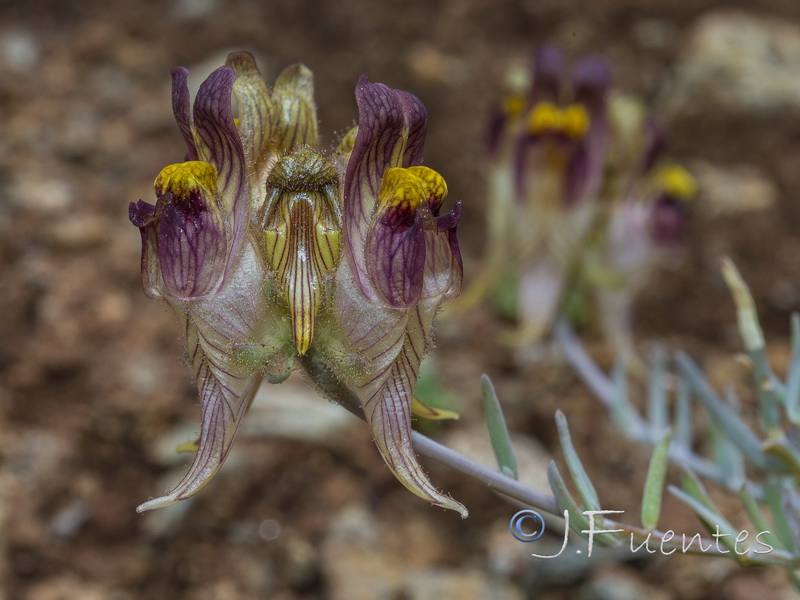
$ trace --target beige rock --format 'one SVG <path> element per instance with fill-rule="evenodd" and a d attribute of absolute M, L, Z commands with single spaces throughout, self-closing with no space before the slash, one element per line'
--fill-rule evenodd
<path fill-rule="evenodd" d="M 754 166 L 746 165 L 720 166 L 704 161 L 696 161 L 691 166 L 691 170 L 698 180 L 701 192 L 701 197 L 698 203 L 698 211 L 705 216 L 713 217 L 743 214 L 770 210 L 776 205 L 778 197 L 777 187 L 766 175 Z"/>
<path fill-rule="evenodd" d="M 750 111 L 765 114 L 788 109 L 800 111 L 800 80 L 796 75 L 800 68 L 800 28 L 777 18 L 764 18 L 738 12 L 721 11 L 710 13 L 696 22 L 688 37 L 683 56 L 676 68 L 676 77 L 672 86 L 664 90 L 669 108 L 679 113 L 692 113 L 723 108 L 736 112 Z"/>

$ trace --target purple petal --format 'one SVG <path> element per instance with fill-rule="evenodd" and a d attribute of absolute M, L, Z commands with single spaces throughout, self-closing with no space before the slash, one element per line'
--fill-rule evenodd
<path fill-rule="evenodd" d="M 644 151 L 641 165 L 638 171 L 639 176 L 649 172 L 663 152 L 666 145 L 666 131 L 663 125 L 655 119 L 651 118 L 647 120 L 646 127 L 647 142 Z"/>
<path fill-rule="evenodd" d="M 244 157 L 242 144 L 233 119 L 231 104 L 232 89 L 235 78 L 234 70 L 229 67 L 219 67 L 200 85 L 194 107 L 194 122 L 198 137 L 203 143 L 204 147 L 198 149 L 202 159 L 216 167 L 218 177 L 217 185 L 223 197 L 238 198 L 244 183 Z"/>
<path fill-rule="evenodd" d="M 368 235 L 366 245 L 367 269 L 370 279 L 382 300 L 393 308 L 411 308 L 419 299 L 423 284 L 423 275 L 426 258 L 426 246 L 421 210 L 406 216 L 404 207 L 392 207 L 377 218 Z M 409 215 L 412 220 L 410 226 L 408 222 Z"/>
<path fill-rule="evenodd" d="M 229 67 L 219 67 L 200 85 L 194 107 L 194 125 L 199 139 L 202 143 L 197 146 L 202 159 L 216 167 L 218 178 L 216 184 L 220 194 L 223 207 L 230 219 L 227 230 L 230 241 L 226 273 L 232 269 L 239 253 L 239 249 L 244 240 L 248 219 L 249 200 L 247 191 L 245 175 L 245 162 L 243 146 L 233 118 L 231 105 L 233 84 L 236 76 L 234 70 Z"/>
<path fill-rule="evenodd" d="M 461 203 L 459 200 L 451 211 L 435 219 L 436 231 L 426 231 L 426 258 L 423 297 L 427 299 L 437 297 L 441 300 L 456 297 L 460 294 L 463 276 L 463 264 L 456 233 L 456 228 L 461 216 Z"/>
<path fill-rule="evenodd" d="M 494 160 L 497 156 L 499 148 L 500 148 L 508 119 L 507 115 L 501 109 L 495 109 L 489 121 L 489 127 L 487 132 L 485 145 L 487 160 Z"/>
<path fill-rule="evenodd" d="M 149 510 L 166 507 L 192 496 L 208 483 L 220 469 L 230 450 L 242 419 L 261 381 L 261 376 L 238 377 L 215 368 L 207 360 L 203 360 L 197 377 L 200 381 L 200 395 L 202 410 L 200 435 L 198 449 L 191 466 L 179 483 L 167 495 L 147 501 L 136 508 L 139 513 Z"/>
<path fill-rule="evenodd" d="M 421 164 L 427 125 L 427 114 L 423 105 L 416 97 L 406 92 L 392 89 L 382 84 L 372 84 L 363 74 L 356 87 L 356 97 L 359 110 L 359 124 L 357 137 L 348 163 L 344 184 L 344 212 L 346 247 L 356 278 L 365 296 L 371 297 L 368 287 L 364 253 L 365 240 L 385 171 L 391 167 L 406 167 Z"/>
<path fill-rule="evenodd" d="M 158 246 L 156 225 L 153 221 L 156 213 L 156 207 L 140 199 L 138 203 L 129 203 L 129 217 L 133 225 L 140 229 L 142 245 L 141 258 L 141 267 L 144 292 L 151 297 L 160 299 L 163 295 L 163 283 L 160 266 L 158 260 Z"/>
<path fill-rule="evenodd" d="M 663 196 L 655 201 L 651 213 L 649 226 L 651 237 L 656 244 L 663 246 L 676 244 L 683 239 L 687 225 L 687 212 L 684 204 L 667 196 Z"/>
<path fill-rule="evenodd" d="M 163 207 L 158 230 L 158 251 L 163 279 L 166 292 L 173 297 L 188 299 L 203 296 L 215 290 L 223 274 L 227 255 L 227 242 L 223 223 L 217 211 L 208 205 L 213 199 L 204 200 L 199 193 L 195 192 L 181 202 L 173 201 L 172 194 L 168 193 L 159 199 Z"/>
<path fill-rule="evenodd" d="M 592 164 L 593 157 L 585 145 L 578 147 L 566 166 L 563 176 L 563 202 L 566 207 L 574 207 L 589 196 L 590 184 L 594 181 L 595 173 L 603 167 L 599 162 Z"/>
<path fill-rule="evenodd" d="M 597 56 L 588 56 L 577 63 L 575 67 L 573 83 L 575 90 L 575 100 L 586 107 L 592 118 L 603 116 L 601 112 L 605 107 L 605 98 L 611 83 L 611 71 L 607 61 Z"/>
<path fill-rule="evenodd" d="M 563 55 L 555 46 L 542 46 L 535 51 L 533 63 L 534 72 L 530 95 L 530 106 L 544 101 L 558 104 L 560 95 L 564 65 Z"/>
<path fill-rule="evenodd" d="M 174 115 L 182 135 L 187 145 L 187 149 L 185 161 L 195 161 L 198 157 L 193 134 L 190 111 L 190 95 L 188 87 L 188 79 L 189 71 L 185 68 L 179 67 L 171 70 L 172 80 L 172 105 Z"/>

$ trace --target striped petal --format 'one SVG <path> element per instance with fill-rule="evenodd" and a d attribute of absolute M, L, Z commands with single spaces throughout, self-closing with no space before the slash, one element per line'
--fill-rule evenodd
<path fill-rule="evenodd" d="M 348 256 L 358 284 L 365 295 L 370 298 L 375 296 L 368 282 L 364 253 L 366 237 L 377 203 L 385 172 L 391 167 L 410 167 L 421 163 L 427 126 L 427 113 L 421 102 L 414 96 L 406 92 L 392 89 L 382 84 L 373 84 L 363 75 L 356 86 L 356 97 L 359 110 L 359 123 L 356 137 L 347 167 L 344 184 L 344 206 L 345 242 Z"/>
<path fill-rule="evenodd" d="M 273 88 L 273 100 L 276 110 L 275 129 L 274 136 L 277 142 L 279 151 L 288 151 L 305 146 L 316 147 L 318 143 L 318 131 L 316 107 L 313 96 L 314 92 L 313 77 L 312 71 L 300 63 L 286 68 L 278 77 Z"/>
<path fill-rule="evenodd" d="M 324 285 L 338 264 L 341 226 L 337 203 L 338 177 L 332 166 L 322 156 L 310 151 L 291 154 L 278 161 L 267 179 L 267 198 L 257 219 L 260 242 L 267 266 L 277 279 L 291 315 L 293 336 L 297 352 L 302 356 L 306 353 L 313 339 L 316 317 L 322 302 Z"/>
<path fill-rule="evenodd" d="M 188 79 L 189 71 L 185 68 L 179 67 L 171 70 L 172 82 L 172 102 L 173 112 L 181 133 L 187 146 L 187 151 L 185 157 L 185 161 L 194 161 L 198 159 L 193 130 L 190 109 L 190 95 L 188 85 Z"/>
<path fill-rule="evenodd" d="M 411 407 L 420 364 L 429 338 L 433 318 L 440 301 L 423 300 L 420 307 L 409 309 L 395 309 L 380 303 L 365 302 L 348 261 L 342 261 L 338 270 L 336 292 L 337 320 L 345 335 L 351 349 L 360 360 L 362 367 L 348 376 L 348 384 L 359 398 L 366 418 L 381 456 L 400 482 L 418 496 L 432 503 L 458 512 L 466 518 L 467 512 L 464 506 L 436 489 L 420 466 L 411 442 Z"/>
<path fill-rule="evenodd" d="M 183 305 L 173 305 L 185 326 L 187 343 L 187 355 L 199 392 L 201 407 L 201 423 L 197 453 L 186 474 L 170 492 L 163 496 L 144 503 L 137 508 L 138 512 L 168 506 L 192 496 L 208 483 L 219 470 L 228 455 L 243 417 L 261 381 L 261 373 L 250 365 L 236 361 L 231 350 L 234 345 L 250 338 L 264 312 L 264 296 L 260 292 L 263 271 L 252 246 L 248 244 L 220 293 L 208 299 L 191 303 L 186 310 L 182 310 Z"/>
<path fill-rule="evenodd" d="M 263 180 L 260 176 L 266 173 L 269 164 L 275 157 L 273 133 L 275 116 L 275 109 L 265 82 L 256 64 L 254 57 L 248 51 L 229 54 L 225 64 L 235 70 L 236 78 L 232 88 L 238 104 L 238 128 L 250 174 L 258 176 L 253 182 L 254 191 L 263 196 Z"/>

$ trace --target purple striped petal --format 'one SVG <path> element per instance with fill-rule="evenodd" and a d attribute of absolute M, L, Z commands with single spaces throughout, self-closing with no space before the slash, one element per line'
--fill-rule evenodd
<path fill-rule="evenodd" d="M 158 251 L 165 290 L 168 295 L 176 298 L 189 299 L 203 296 L 215 290 L 223 273 L 227 258 L 227 243 L 223 222 L 217 210 L 208 205 L 213 199 L 203 198 L 201 193 L 196 192 L 177 202 L 172 193 L 168 192 L 158 200 L 162 206 L 161 217 L 158 227 Z"/>
<path fill-rule="evenodd" d="M 372 84 L 365 76 L 361 76 L 356 89 L 356 97 L 359 110 L 359 123 L 357 136 L 348 163 L 344 184 L 344 214 L 346 247 L 357 281 L 366 297 L 372 297 L 368 282 L 364 256 L 364 248 L 367 232 L 372 219 L 385 171 L 391 167 L 408 167 L 421 163 L 427 126 L 427 113 L 421 102 L 414 96 L 406 92 L 392 89 L 382 84 Z"/>
<path fill-rule="evenodd" d="M 451 211 L 435 219 L 436 231 L 426 231 L 426 259 L 423 291 L 421 295 L 424 299 L 437 298 L 443 300 L 457 297 L 461 291 L 463 276 L 463 264 L 456 233 L 457 225 L 461 216 L 461 203 L 459 200 Z"/>
<path fill-rule="evenodd" d="M 560 99 L 564 64 L 564 60 L 560 51 L 555 46 L 542 46 L 535 51 L 533 65 L 534 72 L 529 100 L 529 107 L 543 101 L 558 104 Z"/>
<path fill-rule="evenodd" d="M 200 86 L 194 106 L 194 125 L 199 143 L 198 152 L 203 160 L 211 164 L 216 168 L 218 178 L 217 185 L 226 209 L 235 211 L 232 205 L 241 199 L 244 185 L 244 154 L 241 140 L 233 119 L 231 104 L 232 89 L 236 73 L 229 67 L 219 67 Z"/>
<path fill-rule="evenodd" d="M 426 244 L 421 211 L 410 211 L 401 207 L 392 207 L 377 217 L 369 232 L 366 243 L 367 269 L 370 279 L 383 302 L 395 308 L 411 308 L 419 299 L 423 284 L 423 273 L 426 257 Z"/>
<path fill-rule="evenodd" d="M 375 442 L 385 462 L 402 484 L 413 493 L 433 504 L 459 512 L 464 519 L 469 514 L 463 505 L 436 489 L 422 469 L 415 454 L 411 440 L 411 401 L 418 374 L 420 359 L 425 344 L 422 328 L 414 323 L 419 323 L 418 315 L 411 315 L 412 324 L 402 349 L 396 360 L 392 363 L 387 377 L 382 385 L 373 391 L 370 397 L 363 405 L 364 414 L 373 434 Z"/>
<path fill-rule="evenodd" d="M 185 68 L 179 67 L 171 70 L 172 82 L 172 106 L 174 115 L 181 133 L 187 145 L 187 151 L 185 157 L 185 161 L 191 161 L 198 160 L 198 156 L 193 133 L 190 110 L 190 95 L 188 87 L 188 79 L 189 71 Z"/>
<path fill-rule="evenodd" d="M 160 266 L 158 260 L 158 251 L 157 230 L 154 222 L 156 207 L 140 199 L 138 203 L 129 203 L 129 218 L 134 226 L 138 227 L 140 231 L 142 244 L 141 259 L 141 267 L 144 291 L 150 297 L 163 298 L 163 283 Z"/>

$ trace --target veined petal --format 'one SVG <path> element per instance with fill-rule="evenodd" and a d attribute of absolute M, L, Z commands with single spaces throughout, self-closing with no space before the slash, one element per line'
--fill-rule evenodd
<path fill-rule="evenodd" d="M 259 175 L 266 172 L 269 160 L 274 160 L 275 156 L 273 136 L 274 132 L 275 110 L 266 84 L 258 68 L 253 55 L 248 52 L 236 52 L 229 55 L 225 64 L 234 69 L 236 76 L 233 86 L 233 91 L 238 103 L 238 130 L 243 143 L 244 155 L 252 173 Z M 258 192 L 262 193 L 263 181 L 259 176 L 252 184 L 258 187 Z"/>
<path fill-rule="evenodd" d="M 432 503 L 454 510 L 466 517 L 466 509 L 459 503 L 438 491 L 431 483 L 419 464 L 411 443 L 410 414 L 414 387 L 418 378 L 419 368 L 429 335 L 437 301 L 422 301 L 426 309 L 393 309 L 381 303 L 365 301 L 355 280 L 349 261 L 342 261 L 337 273 L 336 292 L 337 320 L 342 328 L 351 349 L 360 360 L 362 368 L 348 374 L 348 384 L 358 397 L 381 455 L 394 474 L 409 490 Z"/>
<path fill-rule="evenodd" d="M 422 207 L 426 199 L 426 191 L 422 181 L 410 169 L 390 168 L 385 174 L 379 197 L 379 204 L 369 229 L 366 242 L 366 254 L 367 272 L 382 301 L 395 308 L 411 308 L 418 300 L 422 290 L 426 249 Z"/>
<path fill-rule="evenodd" d="M 440 300 L 455 298 L 461 293 L 463 274 L 463 264 L 456 233 L 457 225 L 461 216 L 461 204 L 459 200 L 450 212 L 435 218 L 436 230 L 426 229 L 426 259 L 423 291 L 421 297 L 425 299 L 436 298 Z"/>
<path fill-rule="evenodd" d="M 216 171 L 212 165 L 197 160 L 176 165 L 171 165 L 162 170 L 155 182 L 156 192 L 159 198 L 156 209 L 158 219 L 157 248 L 165 293 L 174 298 L 187 299 L 198 298 L 216 290 L 224 272 L 228 246 L 223 219 L 217 204 Z"/>
<path fill-rule="evenodd" d="M 364 257 L 364 246 L 368 229 L 374 212 L 385 172 L 389 167 L 410 167 L 421 163 L 425 136 L 427 128 L 427 114 L 423 105 L 416 97 L 406 92 L 392 89 L 382 84 L 373 84 L 363 75 L 356 86 L 356 95 L 359 111 L 359 123 L 356 138 L 347 167 L 344 184 L 344 213 L 346 248 L 358 284 L 367 298 L 372 298 Z"/>
<path fill-rule="evenodd" d="M 252 246 L 248 241 L 236 268 L 229 274 L 228 283 L 217 294 L 207 299 L 202 299 L 176 310 L 186 329 L 187 354 L 194 380 L 199 388 L 201 408 L 201 425 L 197 453 L 188 471 L 174 489 L 164 496 L 148 501 L 137 508 L 138 512 L 164 507 L 185 499 L 199 491 L 217 472 L 228 455 L 242 419 L 261 381 L 261 374 L 253 365 L 237 361 L 231 350 L 236 344 L 251 340 L 265 309 L 262 291 L 263 270 Z"/>
<path fill-rule="evenodd" d="M 425 341 L 421 328 L 414 325 L 406 336 L 401 352 L 390 368 L 388 376 L 381 386 L 371 391 L 369 398 L 362 405 L 366 419 L 372 431 L 375 442 L 386 464 L 404 486 L 416 495 L 433 504 L 456 511 L 465 519 L 468 515 L 466 508 L 460 503 L 436 489 L 418 462 L 411 440 L 411 408 L 414 384 L 418 378 L 419 360 Z"/>
<path fill-rule="evenodd" d="M 149 500 L 136 508 L 139 513 L 154 509 L 166 507 L 186 499 L 195 494 L 207 484 L 218 472 L 231 449 L 233 440 L 243 417 L 255 394 L 262 378 L 256 373 L 245 378 L 239 378 L 227 372 L 217 370 L 207 362 L 203 362 L 198 376 L 201 381 L 200 393 L 201 405 L 201 429 L 197 452 L 190 468 L 178 484 L 165 496 Z"/>
<path fill-rule="evenodd" d="M 187 151 L 185 157 L 185 161 L 193 161 L 198 159 L 197 151 L 192 126 L 190 107 L 190 95 L 188 87 L 188 79 L 189 71 L 185 68 L 179 67 L 171 70 L 172 80 L 172 102 L 173 112 L 179 128 L 187 146 Z"/>
<path fill-rule="evenodd" d="M 257 218 L 258 236 L 268 269 L 274 274 L 279 283 L 291 314 L 295 345 L 299 355 L 304 355 L 310 346 L 314 333 L 316 317 L 322 301 L 323 285 L 338 265 L 341 228 L 338 206 L 338 177 L 332 166 L 321 156 L 309 150 L 291 154 L 278 161 L 267 179 L 267 199 Z"/>
<path fill-rule="evenodd" d="M 316 106 L 314 102 L 313 72 L 302 64 L 297 64 L 286 68 L 278 77 L 273 88 L 273 100 L 276 110 L 275 130 L 274 135 L 277 146 L 280 151 L 288 151 L 305 146 L 317 147 L 318 141 L 318 132 Z"/>
<path fill-rule="evenodd" d="M 242 194 L 245 185 L 244 176 L 244 153 L 241 140 L 234 122 L 231 106 L 231 95 L 236 73 L 229 67 L 219 67 L 200 85 L 194 107 L 194 122 L 198 153 L 200 159 L 213 165 L 217 172 L 217 185 L 224 208 L 230 213 L 237 213 L 236 206 L 240 201 L 244 202 Z"/>
<path fill-rule="evenodd" d="M 156 207 L 140 199 L 138 203 L 129 203 L 129 220 L 140 229 L 142 243 L 141 266 L 144 292 L 150 297 L 159 299 L 163 297 L 163 282 L 160 265 L 158 261 L 158 242 L 157 228 L 155 222 Z"/>

